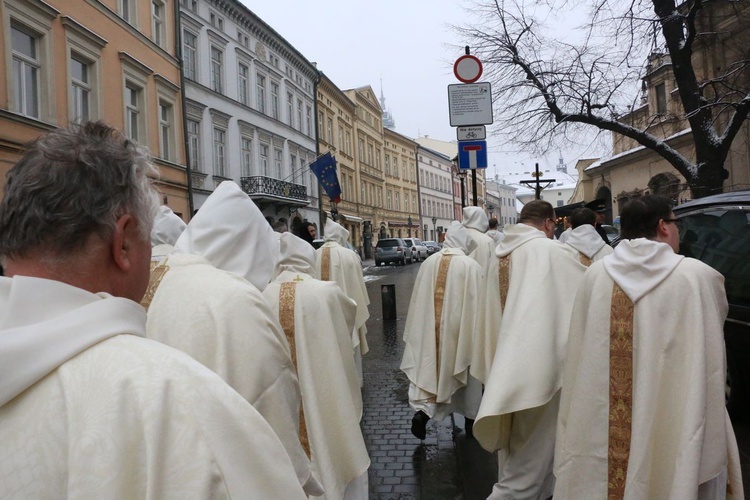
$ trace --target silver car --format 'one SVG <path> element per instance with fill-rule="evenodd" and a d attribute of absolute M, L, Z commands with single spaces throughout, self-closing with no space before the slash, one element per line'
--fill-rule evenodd
<path fill-rule="evenodd" d="M 421 261 L 427 258 L 429 253 L 427 248 L 419 239 L 415 238 L 403 238 L 407 245 L 411 247 L 413 258 L 413 260 Z"/>
<path fill-rule="evenodd" d="M 375 250 L 375 261 L 377 267 L 382 264 L 393 263 L 404 265 L 408 262 L 413 262 L 413 257 L 411 247 L 402 238 L 383 238 L 377 242 Z"/>

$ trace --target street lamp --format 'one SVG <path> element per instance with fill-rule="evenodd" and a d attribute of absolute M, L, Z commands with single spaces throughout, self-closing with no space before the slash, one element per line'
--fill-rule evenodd
<path fill-rule="evenodd" d="M 436 241 L 437 241 L 436 234 L 436 225 L 437 219 L 434 215 L 432 218 L 433 228 L 433 240 Z"/>
<path fill-rule="evenodd" d="M 489 215 L 491 219 L 493 215 L 493 210 L 495 207 L 491 204 L 489 204 L 488 207 Z"/>
<path fill-rule="evenodd" d="M 412 221 L 413 223 L 411 216 L 408 216 L 407 222 L 408 228 L 408 236 L 411 237 L 412 235 L 411 231 L 412 225 Z"/>

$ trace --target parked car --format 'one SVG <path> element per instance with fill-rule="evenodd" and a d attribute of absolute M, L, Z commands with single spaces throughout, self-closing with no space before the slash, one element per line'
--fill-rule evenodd
<path fill-rule="evenodd" d="M 441 247 L 437 242 L 433 241 L 426 241 L 422 243 L 427 247 L 428 251 L 428 255 L 431 255 L 440 251 Z"/>
<path fill-rule="evenodd" d="M 403 238 L 407 245 L 411 247 L 414 258 L 413 260 L 421 261 L 427 258 L 428 254 L 428 249 L 419 239 L 415 238 Z"/>
<path fill-rule="evenodd" d="M 408 262 L 413 262 L 413 259 L 411 247 L 401 238 L 385 238 L 379 240 L 376 245 L 375 252 L 375 262 L 377 267 L 382 264 L 395 263 L 404 265 Z"/>
<path fill-rule="evenodd" d="M 679 220 L 680 230 L 680 254 L 701 260 L 723 274 L 729 307 L 729 312 L 724 327 L 728 368 L 727 399 L 727 408 L 734 422 L 750 422 L 750 190 L 715 195 L 691 201 L 674 208 L 674 213 Z"/>

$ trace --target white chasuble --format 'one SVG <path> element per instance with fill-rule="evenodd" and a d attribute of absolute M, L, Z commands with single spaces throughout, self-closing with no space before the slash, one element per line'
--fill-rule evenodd
<path fill-rule="evenodd" d="M 495 304 L 486 304 L 488 314 L 494 311 L 498 316 L 491 325 L 499 325 L 497 332 L 485 330 L 485 335 L 497 337 L 495 354 L 485 382 L 485 389 L 478 416 L 473 429 L 474 435 L 482 446 L 489 451 L 506 448 L 511 430 L 512 413 L 541 406 L 549 402 L 561 387 L 572 305 L 569 299 L 575 292 L 586 268 L 558 243 L 549 239 L 539 229 L 523 224 L 514 224 L 505 227 L 505 237 L 497 246 L 496 253 L 501 263 L 508 256 L 508 290 L 504 306 L 500 312 L 500 293 L 487 294 L 499 301 Z M 475 349 L 471 365 L 486 365 L 485 354 Z M 488 287 L 501 279 L 499 275 L 487 277 Z"/>
<path fill-rule="evenodd" d="M 366 337 L 366 322 L 370 316 L 368 306 L 370 302 L 364 281 L 361 262 L 357 254 L 345 246 L 350 233 L 340 225 L 328 218 L 325 228 L 325 235 L 326 243 L 320 248 L 316 250 L 316 267 L 321 281 L 335 281 L 345 294 L 357 304 L 357 308 L 354 328 L 352 332 L 352 344 L 360 385 L 362 387 L 362 358 L 369 350 Z"/>
<path fill-rule="evenodd" d="M 726 369 L 723 328 L 727 305 L 722 276 L 704 263 L 674 254 L 668 244 L 641 239 L 620 242 L 612 255 L 591 265 L 575 299 L 559 414 L 555 455 L 556 499 L 605 498 L 642 499 L 744 498 L 736 442 L 724 403 Z"/>
<path fill-rule="evenodd" d="M 479 265 L 457 248 L 446 248 L 430 257 L 422 264 L 414 284 L 404 331 L 405 348 L 400 368 L 410 380 L 410 402 L 415 409 L 422 409 L 423 404 L 437 404 L 436 414 L 430 416 L 439 419 L 453 410 L 471 418 L 476 415 L 478 399 L 470 397 L 459 399 L 469 405 L 455 405 L 454 398 L 457 392 L 469 383 L 469 365 L 474 338 L 480 323 L 477 316 L 482 271 Z M 440 405 L 448 407 L 441 411 Z"/>
<path fill-rule="evenodd" d="M 334 283 L 320 281 L 303 272 L 284 270 L 267 287 L 262 294 L 271 306 L 272 313 L 278 317 L 292 349 L 302 396 L 302 408 L 300 420 L 300 433 L 310 457 L 314 473 L 323 485 L 325 499 L 366 498 L 366 477 L 370 462 L 359 423 L 362 416 L 362 399 L 351 348 L 351 335 L 356 313 L 356 304 Z M 356 495 L 351 494 L 351 484 L 356 480 L 364 481 L 364 491 Z"/>
<path fill-rule="evenodd" d="M 181 352 L 141 337 L 145 330 L 143 309 L 134 302 L 104 294 L 94 294 L 54 281 L 19 276 L 0 280 L 0 425 L 0 498 L 115 498 L 305 498 L 287 454 L 265 419 L 217 376 Z"/>
<path fill-rule="evenodd" d="M 148 309 L 147 337 L 183 351 L 217 374 L 260 412 L 279 436 L 293 461 L 300 481 L 308 492 L 320 490 L 320 486 L 310 472 L 310 464 L 302 449 L 297 432 L 300 401 L 298 384 L 288 345 L 276 318 L 258 290 L 244 279 L 231 273 L 214 268 L 201 256 L 175 253 L 160 265 L 167 268 L 156 289 Z"/>

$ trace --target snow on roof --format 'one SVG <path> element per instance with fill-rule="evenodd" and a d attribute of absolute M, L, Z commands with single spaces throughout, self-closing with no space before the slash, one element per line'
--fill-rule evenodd
<path fill-rule="evenodd" d="M 584 169 L 584 171 L 592 170 L 598 167 L 607 162 L 615 160 L 646 149 L 647 148 L 641 145 L 634 148 L 630 149 L 609 157 L 600 159 L 599 161 L 593 163 Z M 670 136 L 663 140 L 657 142 L 665 142 L 691 133 L 691 129 L 687 128 Z"/>

